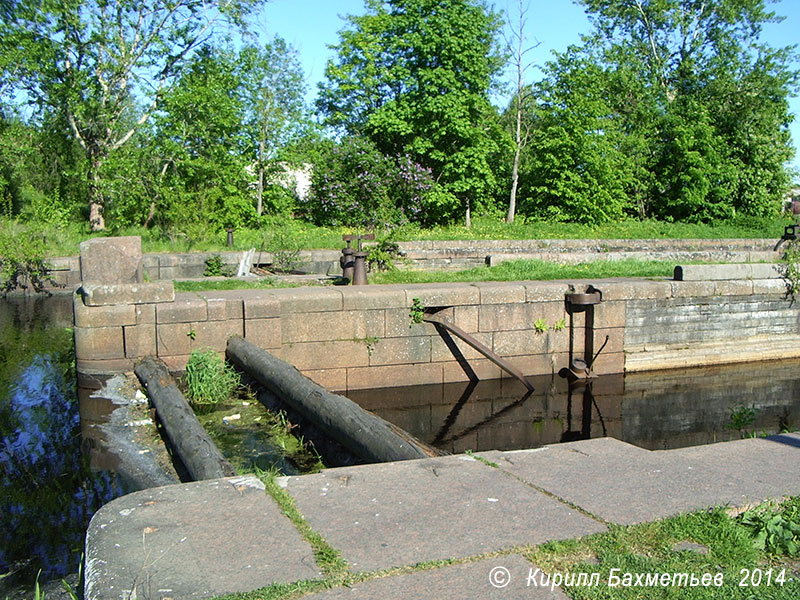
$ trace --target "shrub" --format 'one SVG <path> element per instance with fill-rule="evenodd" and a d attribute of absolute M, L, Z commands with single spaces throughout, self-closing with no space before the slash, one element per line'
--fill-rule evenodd
<path fill-rule="evenodd" d="M 435 186 L 431 172 L 417 163 L 407 155 L 393 157 L 384 155 L 366 138 L 350 137 L 344 139 L 325 153 L 314 166 L 308 197 L 298 203 L 298 213 L 317 225 L 348 226 L 375 228 L 404 224 L 410 222 L 424 222 L 427 217 L 427 198 Z"/>
<path fill-rule="evenodd" d="M 49 276 L 49 269 L 44 261 L 45 247 L 44 237 L 24 228 L 16 227 L 12 223 L 0 224 L 0 295 L 4 295 L 16 289 L 26 289 L 30 287 L 37 292 L 46 292 L 45 287 L 48 283 L 54 286 L 59 285 Z"/>
<path fill-rule="evenodd" d="M 239 374 L 215 352 L 211 350 L 204 351 L 193 350 L 187 364 L 185 378 L 189 396 L 194 405 L 215 405 L 227 400 L 231 395 L 240 382 Z"/>

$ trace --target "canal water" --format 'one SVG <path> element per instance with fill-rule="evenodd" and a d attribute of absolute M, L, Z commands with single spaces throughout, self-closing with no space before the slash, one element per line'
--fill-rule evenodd
<path fill-rule="evenodd" d="M 75 385 L 71 296 L 0 299 L 0 522 L 0 594 L 16 584 L 29 582 L 39 574 L 39 581 L 57 579 L 78 571 L 83 551 L 85 529 L 93 513 L 106 502 L 123 492 L 113 473 L 91 470 L 82 439 Z"/>
<path fill-rule="evenodd" d="M 508 379 L 432 386 L 428 385 L 354 391 L 347 394 L 355 402 L 405 430 L 423 441 L 450 452 L 535 448 L 548 444 L 609 436 L 651 450 L 685 447 L 735 439 L 745 436 L 772 434 L 800 427 L 800 361 L 793 360 L 619 375 L 601 376 L 576 385 L 556 375 L 529 378 L 536 390 L 530 394 L 518 380 Z"/>

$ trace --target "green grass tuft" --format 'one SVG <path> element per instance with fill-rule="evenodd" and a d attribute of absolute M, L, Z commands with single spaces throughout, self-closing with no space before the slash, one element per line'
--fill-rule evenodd
<path fill-rule="evenodd" d="M 189 396 L 194 405 L 214 405 L 226 401 L 241 382 L 238 373 L 229 365 L 213 350 L 203 351 L 193 350 L 187 363 L 185 378 Z"/>

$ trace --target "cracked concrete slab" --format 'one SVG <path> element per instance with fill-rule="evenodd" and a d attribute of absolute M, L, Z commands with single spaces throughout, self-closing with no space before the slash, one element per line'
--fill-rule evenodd
<path fill-rule="evenodd" d="M 789 444 L 779 449 L 774 442 L 753 440 L 748 443 L 731 442 L 687 449 L 663 451 L 648 451 L 608 437 L 594 440 L 550 446 L 533 451 L 506 452 L 492 458 L 501 468 L 531 484 L 569 502 L 606 521 L 623 524 L 634 524 L 719 505 L 742 506 L 777 495 L 796 493 L 800 490 L 800 475 L 787 473 L 788 456 L 800 449 Z"/>
<path fill-rule="evenodd" d="M 334 469 L 319 474 L 285 478 L 282 482 L 311 526 L 333 546 L 339 549 L 354 571 L 365 571 L 415 564 L 426 561 L 472 556 L 522 545 L 584 536 L 606 530 L 603 525 L 560 502 L 535 490 L 505 473 L 467 456 L 456 456 Z"/>
<path fill-rule="evenodd" d="M 85 597 L 92 600 L 143 598 L 205 598 L 232 592 L 248 591 L 277 582 L 288 582 L 320 576 L 312 551 L 264 488 L 260 481 L 253 477 L 238 477 L 159 487 L 123 496 L 105 505 L 94 515 L 87 533 L 85 583 Z"/>

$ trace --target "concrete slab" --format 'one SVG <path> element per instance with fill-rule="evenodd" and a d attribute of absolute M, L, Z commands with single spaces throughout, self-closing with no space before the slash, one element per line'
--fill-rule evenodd
<path fill-rule="evenodd" d="M 519 555 L 511 555 L 466 564 L 443 567 L 414 573 L 376 579 L 346 588 L 339 588 L 308 596 L 307 600 L 373 600 L 377 598 L 391 598 L 395 600 L 417 600 L 421 598 L 434 598 L 438 600 L 473 600 L 477 599 L 530 600 L 566 600 L 567 596 L 558 588 L 527 586 L 529 574 L 533 577 L 536 567 Z"/>
<path fill-rule="evenodd" d="M 583 509 L 604 520 L 622 524 L 633 524 L 718 505 L 744 506 L 753 502 L 778 495 L 796 493 L 800 490 L 800 474 L 788 473 L 789 456 L 800 456 L 799 447 L 762 440 L 746 440 L 687 449 L 651 452 L 608 438 L 551 446 L 531 451 L 507 452 L 493 458 L 500 468 Z"/>
<path fill-rule="evenodd" d="M 310 525 L 333 546 L 339 549 L 354 571 L 363 571 L 415 564 L 424 561 L 470 556 L 526 544 L 538 544 L 550 540 L 574 538 L 606 530 L 604 526 L 498 470 L 467 456 L 447 457 L 333 469 L 318 474 L 286 478 L 282 480 Z"/>
<path fill-rule="evenodd" d="M 148 489 L 118 498 L 101 508 L 94 516 L 87 532 L 85 598 L 93 600 L 144 598 L 205 598 L 232 592 L 248 591 L 277 582 L 288 582 L 320 576 L 310 547 L 263 489 L 263 484 L 254 477 L 238 477 Z"/>
<path fill-rule="evenodd" d="M 742 498 L 736 506 L 749 502 L 758 502 L 771 498 L 800 494 L 800 471 L 793 467 L 800 458 L 800 433 L 774 435 L 766 438 L 752 438 L 717 444 L 684 448 L 663 452 L 675 458 L 688 461 L 716 473 L 715 480 L 719 482 L 727 480 L 735 481 L 736 490 Z"/>

